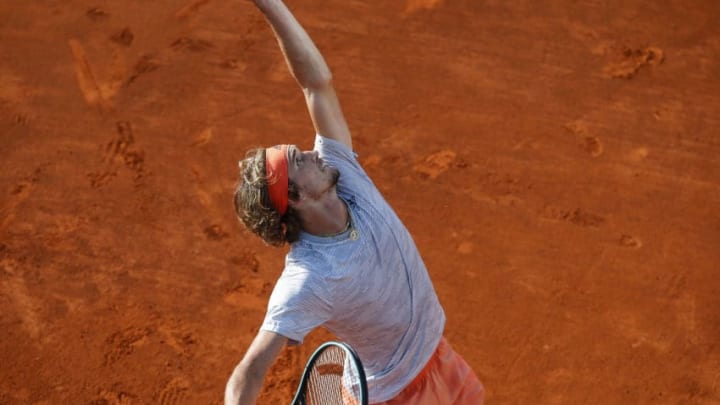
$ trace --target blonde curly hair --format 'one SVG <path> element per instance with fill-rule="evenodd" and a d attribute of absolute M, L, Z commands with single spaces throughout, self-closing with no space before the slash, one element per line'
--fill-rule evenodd
<path fill-rule="evenodd" d="M 257 148 L 248 152 L 245 158 L 239 162 L 240 173 L 234 194 L 234 204 L 236 215 L 246 227 L 261 238 L 267 244 L 275 246 L 282 246 L 286 243 L 292 243 L 298 240 L 301 228 L 301 223 L 296 211 L 289 207 L 284 215 L 280 215 L 272 205 L 269 195 L 265 167 L 266 152 L 264 148 Z M 298 198 L 297 187 L 290 181 L 288 188 L 288 199 L 296 201 Z"/>

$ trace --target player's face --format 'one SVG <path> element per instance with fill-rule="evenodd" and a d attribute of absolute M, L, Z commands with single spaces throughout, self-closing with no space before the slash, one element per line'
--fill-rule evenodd
<path fill-rule="evenodd" d="M 317 151 L 302 151 L 293 144 L 288 149 L 288 174 L 290 181 L 297 185 L 301 195 L 315 199 L 319 198 L 325 193 L 336 185 L 339 177 L 339 171 L 335 168 L 326 164 L 319 156 Z"/>

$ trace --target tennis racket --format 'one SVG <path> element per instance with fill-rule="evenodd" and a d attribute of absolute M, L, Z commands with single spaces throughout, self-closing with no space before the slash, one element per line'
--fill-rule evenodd
<path fill-rule="evenodd" d="M 296 395 L 291 405 L 368 405 L 368 400 L 367 382 L 362 364 L 358 356 L 350 346 L 344 343 L 331 341 L 320 345 L 311 356 L 305 368 Z"/>

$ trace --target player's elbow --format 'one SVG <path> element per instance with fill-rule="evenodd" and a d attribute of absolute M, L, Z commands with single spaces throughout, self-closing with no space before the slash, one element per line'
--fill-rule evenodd
<path fill-rule="evenodd" d="M 334 91 L 333 84 L 332 80 L 330 79 L 326 81 L 319 81 L 315 82 L 311 85 L 303 86 L 303 91 L 307 99 L 311 99 L 316 97 L 323 98 L 325 95 L 330 94 L 330 91 Z"/>
<path fill-rule="evenodd" d="M 310 75 L 299 81 L 304 90 L 307 91 L 320 90 L 332 86 L 332 81 L 333 79 L 332 74 L 329 69 L 318 69 Z"/>

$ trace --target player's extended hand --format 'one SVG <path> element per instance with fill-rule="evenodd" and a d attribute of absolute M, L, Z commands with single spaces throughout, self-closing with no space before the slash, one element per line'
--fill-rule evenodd
<path fill-rule="evenodd" d="M 278 2 L 282 0 L 245 0 L 245 1 L 254 3 L 256 6 L 261 7 L 265 5 L 267 5 L 274 2 Z"/>

